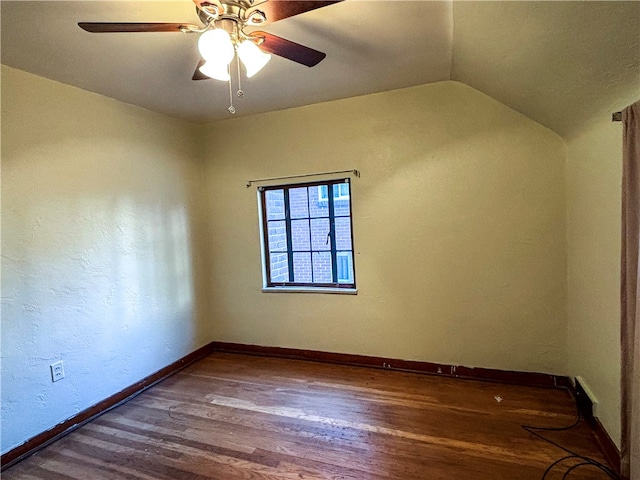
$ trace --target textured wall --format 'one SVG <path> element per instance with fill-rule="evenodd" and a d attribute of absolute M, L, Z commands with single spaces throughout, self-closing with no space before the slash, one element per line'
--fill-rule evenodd
<path fill-rule="evenodd" d="M 184 356 L 211 340 L 203 312 L 207 305 L 201 299 L 202 266 L 207 263 L 202 254 L 200 228 L 201 163 L 189 125 L 132 106 L 2 66 L 2 453 Z M 66 378 L 52 384 L 48 365 L 56 360 L 64 360 Z"/>
<path fill-rule="evenodd" d="M 566 337 L 565 145 L 555 134 L 472 89 L 456 82 L 446 82 L 194 127 L 147 111 L 4 67 L 2 75 L 2 453 L 183 356 L 211 339 L 499 368 L 567 374 L 567 341 L 571 375 L 583 375 L 602 401 L 599 413 L 610 432 L 617 432 L 617 379 L 607 372 L 617 369 L 617 323 L 613 325 L 619 241 L 616 165 L 602 161 L 608 148 L 616 150 L 619 126 L 607 123 L 585 131 L 569 143 L 569 341 Z M 352 187 L 358 296 L 262 293 L 256 192 L 244 187 L 247 179 L 353 168 L 362 170 Z M 52 384 L 48 365 L 59 359 L 65 361 L 66 379 Z"/>
<path fill-rule="evenodd" d="M 216 259 L 209 284 L 216 340 L 372 355 L 506 369 L 564 373 L 566 365 L 564 143 L 557 135 L 467 86 L 454 82 L 445 82 L 210 124 L 204 128 L 212 133 L 205 148 L 211 233 L 210 256 Z M 258 215 L 255 188 L 244 187 L 248 179 L 346 169 L 359 168 L 363 176 L 352 182 L 353 218 L 358 295 L 262 293 Z"/>
<path fill-rule="evenodd" d="M 640 91 L 640 1 L 453 1 L 453 53 L 451 79 L 465 83 L 487 94 L 531 118 L 547 126 L 566 138 L 581 131 L 591 117 L 605 118 L 629 89 Z"/>
<path fill-rule="evenodd" d="M 568 141 L 567 185 L 568 277 L 568 326 L 569 374 L 573 377 L 581 375 L 598 400 L 596 413 L 616 443 L 620 440 L 620 279 L 621 214 L 622 132 L 621 123 L 614 123 L 606 116 Z"/>

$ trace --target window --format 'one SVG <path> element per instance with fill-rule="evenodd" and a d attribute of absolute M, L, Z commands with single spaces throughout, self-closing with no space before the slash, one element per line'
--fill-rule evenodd
<path fill-rule="evenodd" d="M 262 229 L 265 287 L 270 288 L 285 287 L 355 289 L 355 279 L 351 211 L 350 182 L 346 179 L 314 183 L 264 187 L 259 189 L 262 218 Z"/>

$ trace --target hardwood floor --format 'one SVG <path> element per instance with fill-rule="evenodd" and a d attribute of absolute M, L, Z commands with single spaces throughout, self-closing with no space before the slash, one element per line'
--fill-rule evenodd
<path fill-rule="evenodd" d="M 168 479 L 271 480 L 280 479 L 383 480 L 498 479 L 539 480 L 550 464 L 568 454 L 522 429 L 523 424 L 550 427 L 569 425 L 575 421 L 575 406 L 567 390 L 516 386 L 376 369 L 230 354 L 214 353 L 3 472 L 3 480 L 66 479 Z M 605 462 L 587 426 L 582 423 L 569 431 L 541 433 L 575 452 Z M 611 478 L 591 465 L 570 471 L 568 480 Z M 570 467 L 580 462 L 570 459 L 552 470 L 546 480 L 560 480 Z"/>

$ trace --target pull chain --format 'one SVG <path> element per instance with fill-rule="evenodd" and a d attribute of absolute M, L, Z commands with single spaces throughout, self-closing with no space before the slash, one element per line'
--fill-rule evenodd
<path fill-rule="evenodd" d="M 236 53 L 235 61 L 236 59 L 237 71 L 238 85 L 238 89 L 237 94 L 238 98 L 242 98 L 244 95 L 244 93 L 241 86 L 241 78 L 240 61 Z"/>
<path fill-rule="evenodd" d="M 236 60 L 237 70 L 238 88 L 237 93 L 237 97 L 239 98 L 243 97 L 244 93 L 241 88 L 240 66 L 239 62 L 239 58 L 237 52 L 237 47 L 234 41 L 234 57 L 231 61 Z M 232 67 L 230 63 L 227 68 L 229 72 L 229 95 L 230 105 L 228 110 L 231 114 L 235 114 L 236 110 L 233 104 L 233 96 L 232 77 L 231 73 Z M 236 21 L 234 24 L 234 31 L 236 40 L 239 36 L 238 25 Z"/>
<path fill-rule="evenodd" d="M 232 83 L 231 79 L 231 75 L 230 74 L 228 83 L 229 87 L 229 95 L 230 105 L 228 109 L 228 110 L 231 114 L 235 114 L 236 110 L 234 106 L 233 105 Z"/>

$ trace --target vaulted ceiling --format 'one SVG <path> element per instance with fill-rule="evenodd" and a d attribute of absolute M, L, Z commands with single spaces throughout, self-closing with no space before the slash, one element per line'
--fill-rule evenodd
<path fill-rule="evenodd" d="M 570 136 L 588 119 L 618 110 L 640 96 L 640 2 L 416 1 L 348 0 L 264 26 L 264 30 L 327 53 L 327 58 L 312 69 L 276 56 L 256 77 L 242 80 L 243 98 L 233 100 L 240 116 L 446 80 L 462 81 L 565 136 Z M 177 33 L 138 33 L 90 34 L 77 27 L 79 21 L 148 22 L 198 22 L 192 0 L 127 2 L 111 0 L 30 2 L 1 0 L 1 63 L 165 114 L 196 122 L 205 122 L 228 118 L 229 85 L 215 80 L 196 81 L 190 80 L 199 59 L 196 35 Z"/>

